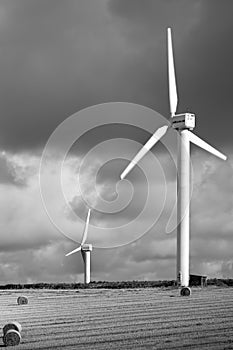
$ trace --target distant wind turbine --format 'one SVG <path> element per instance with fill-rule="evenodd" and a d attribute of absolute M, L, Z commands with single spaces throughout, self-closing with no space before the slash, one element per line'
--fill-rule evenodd
<path fill-rule="evenodd" d="M 133 159 L 122 173 L 120 177 L 124 179 L 133 168 L 148 151 L 164 136 L 168 129 L 170 127 L 174 129 L 178 132 L 178 159 L 177 163 L 178 167 L 177 178 L 177 283 L 182 287 L 180 291 L 181 295 L 190 295 L 191 291 L 189 287 L 189 251 L 190 209 L 189 205 L 190 201 L 190 142 L 200 147 L 225 161 L 227 157 L 194 134 L 189 130 L 193 130 L 195 126 L 195 115 L 191 113 L 176 114 L 178 100 L 173 52 L 172 41 L 171 28 L 167 28 L 168 63 L 169 103 L 170 101 L 170 126 L 166 125 L 159 128 L 155 132 Z"/>
<path fill-rule="evenodd" d="M 84 262 L 84 283 L 86 284 L 90 283 L 90 260 L 90 256 L 92 249 L 92 245 L 90 244 L 85 244 L 87 237 L 88 228 L 89 224 L 91 209 L 89 209 L 88 212 L 87 216 L 84 230 L 80 246 L 67 254 L 65 255 L 68 256 L 75 253 L 79 251 L 81 251 L 83 260 Z"/>

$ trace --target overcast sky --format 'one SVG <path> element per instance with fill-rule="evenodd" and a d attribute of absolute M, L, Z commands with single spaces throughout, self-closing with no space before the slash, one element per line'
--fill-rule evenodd
<path fill-rule="evenodd" d="M 205 274 L 211 277 L 233 277 L 233 140 L 232 136 L 233 122 L 233 66 L 232 20 L 233 4 L 231 0 L 16 0 L 0 0 L 0 189 L 0 226 L 1 230 L 0 257 L 0 283 L 14 282 L 19 283 L 42 281 L 82 281 L 83 264 L 80 254 L 64 258 L 66 253 L 76 247 L 81 238 L 87 206 L 101 205 L 100 194 L 107 202 L 106 207 L 115 209 L 110 205 L 118 196 L 125 204 L 132 189 L 129 183 L 118 184 L 119 175 L 127 163 L 123 158 L 130 159 L 140 146 L 169 114 L 166 49 L 166 28 L 172 27 L 179 99 L 178 112 L 190 111 L 196 114 L 196 127 L 194 132 L 229 157 L 226 163 L 192 145 L 193 189 L 191 208 L 191 273 Z M 92 280 L 175 279 L 176 239 L 175 230 L 169 235 L 165 233 L 165 226 L 174 203 L 176 190 L 176 175 L 175 164 L 165 149 L 168 143 L 172 153 L 174 136 L 170 133 L 162 144 L 157 144 L 142 165 L 148 174 L 136 168 L 129 179 L 134 187 L 134 195 L 127 208 L 114 214 L 93 212 L 88 242 L 93 243 L 92 264 Z M 48 216 L 42 202 L 39 183 L 39 166 L 42 153 L 51 134 L 74 113 L 77 127 L 69 131 L 68 136 L 77 133 L 76 141 L 67 156 L 62 177 L 66 200 L 59 197 L 56 185 L 59 178 L 59 156 L 50 152 L 42 171 Z M 88 107 L 108 102 L 123 102 L 151 108 L 138 107 L 138 116 L 132 105 L 126 104 L 118 115 L 118 105 L 76 113 Z M 138 218 L 135 224 L 124 231 L 118 228 L 138 217 L 146 201 L 148 186 L 153 204 L 143 216 Z M 82 137 L 81 129 L 87 131 Z M 146 226 L 149 232 L 143 235 Z"/>

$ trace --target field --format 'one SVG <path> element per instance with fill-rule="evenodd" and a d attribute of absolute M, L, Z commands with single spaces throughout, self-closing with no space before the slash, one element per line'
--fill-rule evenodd
<path fill-rule="evenodd" d="M 206 349 L 233 349 L 233 289 L 212 286 L 205 288 L 192 288 L 192 297 L 180 297 L 177 289 L 167 288 L 125 289 L 93 289 L 71 290 L 8 290 L 0 291 L 0 329 L 9 321 L 14 320 L 20 322 L 23 328 L 22 333 L 22 342 L 15 348 L 19 350 L 24 349 L 96 349 Z M 17 297 L 21 295 L 26 295 L 29 301 L 28 305 L 17 305 Z"/>

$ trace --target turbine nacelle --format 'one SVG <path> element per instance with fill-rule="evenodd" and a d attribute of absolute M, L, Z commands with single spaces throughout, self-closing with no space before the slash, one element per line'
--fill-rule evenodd
<path fill-rule="evenodd" d="M 84 251 L 92 251 L 92 244 L 84 244 L 83 246 L 82 244 L 81 250 Z"/>
<path fill-rule="evenodd" d="M 173 128 L 180 131 L 186 129 L 193 130 L 195 126 L 195 114 L 191 113 L 183 113 L 181 114 L 177 114 L 173 116 L 170 120 Z"/>

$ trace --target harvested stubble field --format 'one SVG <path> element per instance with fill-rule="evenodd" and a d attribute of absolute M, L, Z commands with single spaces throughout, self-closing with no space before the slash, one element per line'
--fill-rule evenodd
<path fill-rule="evenodd" d="M 233 288 L 208 287 L 203 289 L 193 288 L 191 297 L 180 297 L 176 289 L 161 288 L 109 290 L 105 289 L 59 290 L 5 290 L 0 292 L 1 307 L 0 318 L 0 325 L 1 329 L 8 321 L 16 320 L 22 324 L 22 340 L 16 349 L 46 349 L 134 349 L 233 349 Z M 28 305 L 17 305 L 17 298 L 21 295 L 26 295 L 29 301 Z"/>

